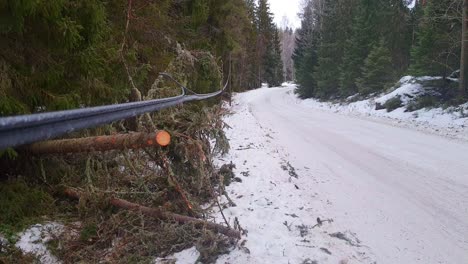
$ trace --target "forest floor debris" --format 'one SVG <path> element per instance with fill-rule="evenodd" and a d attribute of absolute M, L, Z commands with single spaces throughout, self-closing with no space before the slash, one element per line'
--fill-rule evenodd
<path fill-rule="evenodd" d="M 31 177 L 20 180 L 5 180 L 0 186 L 2 194 L 0 201 L 3 220 L 0 231 L 9 243 L 1 242 L 0 261 L 9 263 L 13 260 L 35 261 L 46 264 L 64 262 L 95 262 L 102 259 L 108 262 L 143 262 L 166 256 L 195 245 L 200 253 L 200 261 L 207 263 L 213 262 L 219 254 L 223 254 L 232 247 L 241 233 L 205 217 L 210 208 L 202 208 L 201 204 L 213 202 L 215 197 L 224 193 L 223 174 L 211 163 L 214 153 L 226 151 L 228 144 L 222 132 L 223 124 L 220 120 L 222 109 L 215 105 L 186 105 L 155 114 L 160 126 L 167 128 L 174 137 L 174 142 L 166 148 L 152 148 L 132 150 L 118 150 L 68 155 L 50 155 L 46 158 L 33 156 L 10 161 L 9 168 L 26 168 L 22 173 L 31 173 Z M 49 219 L 63 223 L 63 233 L 52 236 L 41 228 L 49 226 Z M 118 132 L 115 127 L 108 127 L 84 132 L 85 136 Z M 234 175 L 230 164 L 224 168 L 235 178 L 226 177 L 231 181 L 240 182 L 240 178 Z M 236 238 L 225 237 L 217 231 L 233 230 Z M 80 190 L 73 193 L 74 200 L 64 195 L 66 190 Z M 38 223 L 27 230 L 17 233 L 32 223 Z M 113 209 L 122 205 L 127 211 Z M 210 107 L 211 111 L 202 111 L 203 107 Z M 180 123 L 179 119 L 193 121 Z M 156 219 L 147 215 L 157 216 Z M 210 230 L 209 226 L 217 228 Z"/>

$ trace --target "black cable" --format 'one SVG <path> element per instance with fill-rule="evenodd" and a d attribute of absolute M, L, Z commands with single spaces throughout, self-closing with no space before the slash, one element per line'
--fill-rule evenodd
<path fill-rule="evenodd" d="M 224 92 L 228 85 L 230 76 L 230 72 L 228 80 L 222 90 L 213 93 L 205 94 L 197 94 L 187 95 L 185 91 L 190 91 L 167 73 L 161 73 L 162 76 L 167 77 L 176 82 L 182 88 L 182 94 L 178 96 L 168 98 L 145 101 L 95 107 L 63 111 L 0 118 L 0 151 L 9 147 L 14 147 L 39 141 L 55 138 L 71 132 L 83 129 L 90 128 L 120 120 L 123 120 L 147 113 L 157 111 L 186 102 L 203 100 L 217 96 Z"/>

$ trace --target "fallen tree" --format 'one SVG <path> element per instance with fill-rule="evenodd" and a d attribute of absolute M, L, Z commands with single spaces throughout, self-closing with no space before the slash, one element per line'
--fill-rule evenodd
<path fill-rule="evenodd" d="M 128 149 L 137 149 L 146 147 L 163 146 L 169 145 L 170 141 L 170 136 L 168 132 L 164 131 L 159 131 L 152 133 L 140 133 L 118 134 L 107 136 L 102 136 L 82 138 L 56 140 L 46 141 L 32 144 L 23 148 L 34 155 L 47 154 L 57 154 L 74 153 L 98 151 L 123 150 Z"/>

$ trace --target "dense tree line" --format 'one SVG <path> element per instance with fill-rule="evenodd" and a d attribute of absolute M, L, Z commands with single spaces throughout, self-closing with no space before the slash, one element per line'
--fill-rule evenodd
<path fill-rule="evenodd" d="M 250 73 L 251 77 L 251 81 L 247 87 L 249 89 L 260 87 L 263 82 L 267 83 L 271 86 L 278 86 L 283 80 L 283 63 L 281 57 L 281 45 L 279 33 L 279 29 L 273 22 L 273 15 L 270 11 L 269 5 L 267 0 L 258 0 L 258 2 L 251 0 L 247 0 L 248 5 L 251 15 L 251 22 L 253 26 L 253 42 L 246 45 L 251 45 L 255 43 L 254 47 L 250 56 L 252 59 L 251 63 L 252 69 Z"/>
<path fill-rule="evenodd" d="M 213 0 L 161 1 L 139 0 L 117 0 L 113 1 L 93 0 L 56 0 L 44 1 L 26 0 L 22 1 L 8 0 L 0 3 L 0 115 L 8 115 L 65 109 L 127 101 L 133 85 L 129 81 L 129 77 L 144 96 L 148 92 L 158 73 L 164 71 L 177 54 L 177 44 L 188 50 L 208 51 L 217 58 L 226 76 L 232 60 L 232 86 L 237 90 L 259 87 L 261 82 L 267 82 L 274 86 L 282 81 L 282 68 L 279 32 L 273 22 L 267 1 L 237 0 L 217 1 Z"/>
<path fill-rule="evenodd" d="M 389 87 L 401 76 L 407 74 L 418 76 L 426 75 L 447 77 L 460 67 L 462 0 L 429 0 L 423 1 L 395 0 L 307 0 L 302 15 L 302 26 L 297 32 L 296 47 L 293 56 L 299 95 L 304 98 L 313 97 L 325 98 L 338 97 L 345 97 L 358 93 L 365 95 L 381 91 Z"/>

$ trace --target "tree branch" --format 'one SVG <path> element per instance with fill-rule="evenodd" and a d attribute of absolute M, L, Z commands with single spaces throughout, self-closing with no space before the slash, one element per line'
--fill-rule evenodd
<path fill-rule="evenodd" d="M 239 231 L 214 223 L 186 216 L 168 212 L 166 212 L 160 209 L 146 207 L 141 205 L 137 204 L 121 199 L 113 198 L 108 202 L 112 205 L 121 209 L 142 213 L 144 215 L 156 218 L 162 220 L 173 220 L 181 224 L 191 224 L 198 228 L 205 228 L 222 234 L 233 238 L 240 239 L 241 235 Z M 76 199 L 80 199 L 81 195 L 80 192 L 71 188 L 66 188 L 64 192 L 69 197 Z"/>

